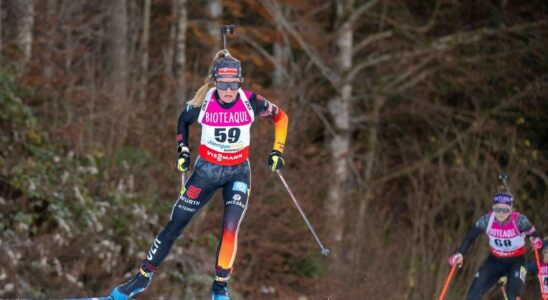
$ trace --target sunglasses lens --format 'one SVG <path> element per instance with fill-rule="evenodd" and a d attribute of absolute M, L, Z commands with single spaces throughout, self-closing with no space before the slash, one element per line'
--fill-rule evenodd
<path fill-rule="evenodd" d="M 240 88 L 240 82 L 228 82 L 218 81 L 216 85 L 219 90 L 227 90 L 227 89 L 229 86 L 231 90 L 236 90 Z"/>
<path fill-rule="evenodd" d="M 510 211 L 510 209 L 506 208 L 494 208 L 494 211 L 497 213 L 509 213 Z"/>
<path fill-rule="evenodd" d="M 216 85 L 218 89 L 222 90 L 226 90 L 228 87 L 228 83 L 226 82 L 217 82 L 217 85 Z"/>
<path fill-rule="evenodd" d="M 239 89 L 240 87 L 240 83 L 238 82 L 231 82 L 229 83 L 230 89 L 235 90 Z"/>

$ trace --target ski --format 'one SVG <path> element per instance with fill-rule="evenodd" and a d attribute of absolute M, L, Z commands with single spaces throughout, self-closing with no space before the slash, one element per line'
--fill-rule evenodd
<path fill-rule="evenodd" d="M 109 300 L 112 298 L 108 297 L 88 297 L 86 298 L 68 298 L 56 299 L 59 300 Z"/>

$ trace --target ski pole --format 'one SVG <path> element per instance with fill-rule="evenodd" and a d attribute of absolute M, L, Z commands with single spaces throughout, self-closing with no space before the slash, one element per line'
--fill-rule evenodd
<path fill-rule="evenodd" d="M 541 295 L 543 300 L 546 300 L 546 292 L 544 289 L 544 285 L 542 277 L 542 273 L 539 256 L 538 253 L 538 249 L 534 249 L 536 261 L 537 266 L 537 270 L 541 291 Z"/>
<path fill-rule="evenodd" d="M 320 246 L 322 255 L 327 256 L 330 252 L 330 250 L 324 247 L 313 228 L 301 207 L 297 201 L 293 193 L 289 187 L 282 174 L 280 170 L 277 170 L 276 172 L 292 199 L 295 205 L 299 211 L 308 227 L 315 239 L 319 246 Z"/>
<path fill-rule="evenodd" d="M 450 282 L 452 279 L 454 273 L 457 267 L 457 264 L 456 264 L 454 265 L 453 265 L 448 276 L 446 280 L 443 288 L 439 298 L 437 299 L 439 300 L 443 300 L 448 287 Z"/>
<path fill-rule="evenodd" d="M 506 291 L 505 286 L 500 286 L 501 291 L 503 295 L 503 299 L 506 300 L 508 300 L 508 297 Z"/>

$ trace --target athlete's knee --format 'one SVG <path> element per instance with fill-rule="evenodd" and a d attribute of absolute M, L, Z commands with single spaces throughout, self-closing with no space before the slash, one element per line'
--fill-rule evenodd
<path fill-rule="evenodd" d="M 228 221 L 230 222 L 225 222 L 223 228 L 225 233 L 229 233 L 234 234 L 236 231 L 237 233 L 238 226 L 238 222 L 232 221 Z"/>
<path fill-rule="evenodd" d="M 158 238 L 162 241 L 169 241 L 171 242 L 175 240 L 181 236 L 185 226 L 185 224 L 179 221 L 173 220 L 172 220 L 168 222 L 168 223 L 159 235 Z"/>

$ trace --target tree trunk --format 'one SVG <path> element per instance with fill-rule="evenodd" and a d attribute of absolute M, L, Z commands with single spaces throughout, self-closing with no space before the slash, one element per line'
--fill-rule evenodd
<path fill-rule="evenodd" d="M 186 85 L 185 81 L 186 59 L 186 34 L 188 22 L 187 11 L 187 0 L 178 0 L 177 15 L 177 31 L 175 45 L 175 64 L 174 68 L 175 86 L 175 94 L 178 107 L 181 108 L 185 101 Z"/>
<path fill-rule="evenodd" d="M 112 86 L 112 97 L 117 102 L 125 100 L 127 94 L 128 80 L 128 63 L 127 56 L 128 52 L 127 37 L 128 30 L 127 25 L 127 5 L 126 0 L 113 0 L 109 8 L 110 14 L 109 35 L 110 53 L 109 57 L 112 64 L 110 75 Z"/>
<path fill-rule="evenodd" d="M 2 41 L 3 43 L 2 34 L 2 27 L 4 10 L 3 12 L 2 7 L 2 0 L 0 0 L 0 55 L 2 52 L 3 46 Z"/>
<path fill-rule="evenodd" d="M 329 111 L 334 122 L 335 135 L 330 144 L 330 149 L 332 161 L 332 181 L 329 189 L 326 209 L 329 215 L 329 220 L 330 236 L 334 249 L 339 248 L 338 251 L 334 251 L 334 259 L 330 269 L 336 272 L 343 266 L 343 259 L 341 246 L 343 241 L 344 217 L 344 204 L 347 198 L 350 181 L 350 149 L 351 145 L 350 124 L 350 101 L 352 94 L 352 86 L 350 82 L 341 81 L 341 85 L 340 94 L 336 97 L 329 101 Z M 352 68 L 352 57 L 353 31 L 351 23 L 342 21 L 339 28 L 336 43 L 338 50 L 338 61 L 340 78 L 344 78 L 344 75 Z M 337 3 L 337 15 L 339 19 L 343 19 L 352 8 L 352 1 L 344 3 L 341 1 Z"/>
<path fill-rule="evenodd" d="M 221 23 L 222 5 L 221 0 L 207 0 L 206 7 L 207 19 L 209 20 L 207 23 L 207 28 L 209 35 L 213 42 L 212 45 L 213 47 L 211 56 L 213 57 L 214 54 L 223 47 L 220 30 Z"/>
<path fill-rule="evenodd" d="M 150 20 L 151 0 L 144 0 L 143 5 L 143 24 L 141 40 L 141 48 L 140 71 L 140 79 L 139 96 L 138 98 L 140 103 L 144 103 L 146 99 L 146 95 L 148 80 L 148 71 L 149 53 L 148 48 L 150 28 Z"/>
<path fill-rule="evenodd" d="M 11 5 L 13 9 L 14 16 L 13 17 L 16 25 L 15 32 L 15 43 L 19 52 L 18 61 L 19 72 L 24 73 L 28 62 L 31 58 L 32 52 L 34 17 L 34 0 L 20 0 L 18 1 L 11 1 Z"/>
<path fill-rule="evenodd" d="M 127 24 L 128 20 L 127 11 L 127 4 L 126 0 L 114 0 L 108 3 L 110 15 L 108 35 L 110 52 L 108 58 L 111 63 L 110 80 L 110 92 L 113 106 L 112 115 L 112 122 L 113 128 L 109 131 L 111 150 L 114 151 L 122 145 L 126 136 L 128 113 L 127 97 L 128 85 L 128 61 L 127 57 L 128 53 L 128 29 Z"/>
<path fill-rule="evenodd" d="M 53 1 L 48 1 L 46 5 L 46 9 L 48 29 L 45 34 L 45 38 L 46 40 L 45 45 L 44 62 L 42 72 L 43 76 L 46 78 L 45 82 L 45 86 L 48 90 L 50 87 L 53 74 L 53 56 L 55 44 L 55 30 L 52 25 L 53 25 L 52 20 L 55 16 L 57 9 L 57 2 Z"/>
<path fill-rule="evenodd" d="M 275 86 L 279 86 L 283 81 L 283 65 L 287 64 L 289 49 L 283 38 L 280 33 L 273 46 L 273 54 L 276 60 L 276 65 L 275 63 L 272 78 L 272 84 Z M 277 32 L 282 32 L 283 26 L 278 23 L 277 26 Z"/>

